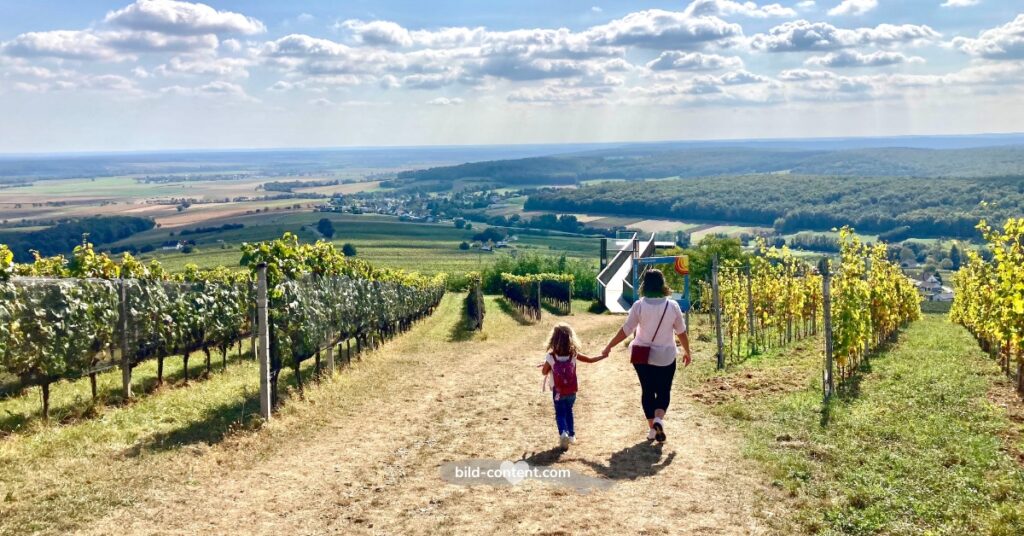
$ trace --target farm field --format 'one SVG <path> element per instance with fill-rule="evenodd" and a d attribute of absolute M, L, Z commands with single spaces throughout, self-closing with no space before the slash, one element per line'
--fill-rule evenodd
<path fill-rule="evenodd" d="M 372 262 L 376 265 L 429 273 L 445 272 L 460 273 L 479 269 L 500 253 L 489 253 L 476 250 L 461 251 L 458 247 L 462 241 L 469 241 L 478 230 L 460 230 L 449 224 L 436 224 L 404 222 L 389 216 L 282 211 L 216 220 L 216 224 L 240 223 L 246 226 L 241 229 L 189 235 L 185 237 L 196 241 L 198 250 L 187 255 L 176 251 L 157 251 L 141 257 L 157 259 L 169 269 L 175 271 L 182 269 L 186 263 L 195 263 L 201 267 L 236 266 L 240 255 L 236 248 L 244 242 L 252 242 L 280 237 L 284 232 L 293 232 L 306 242 L 323 238 L 313 229 L 320 218 L 326 217 L 334 223 L 335 235 L 331 241 L 338 246 L 351 242 L 357 249 L 358 257 Z M 529 251 L 592 260 L 596 264 L 599 252 L 598 239 L 558 235 L 523 235 L 516 242 L 517 251 Z M 160 228 L 137 234 L 112 246 L 136 245 L 173 240 L 169 230 Z"/>
<path fill-rule="evenodd" d="M 307 177 L 267 177 L 232 180 L 194 180 L 172 183 L 140 183 L 130 176 L 38 181 L 28 186 L 6 188 L 0 191 L 0 219 L 16 221 L 24 218 L 45 220 L 73 217 L 120 214 L 152 217 L 162 225 L 170 227 L 241 214 L 266 207 L 275 208 L 299 204 L 305 207 L 313 206 L 310 199 L 292 199 L 202 204 L 195 204 L 184 212 L 178 212 L 174 204 L 159 204 L 155 201 L 176 198 L 185 198 L 209 201 L 218 201 L 240 197 L 258 197 L 277 194 L 257 188 L 268 182 L 301 180 L 305 181 L 324 180 Z M 296 190 L 327 194 L 335 192 L 350 193 L 373 190 L 379 187 L 379 180 Z"/>

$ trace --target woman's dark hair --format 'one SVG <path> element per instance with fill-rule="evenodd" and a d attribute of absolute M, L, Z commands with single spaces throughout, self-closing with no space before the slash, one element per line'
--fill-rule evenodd
<path fill-rule="evenodd" d="M 644 273 L 641 289 L 642 296 L 653 298 L 671 295 L 671 291 L 666 282 L 665 277 L 661 270 L 657 269 L 650 269 Z"/>

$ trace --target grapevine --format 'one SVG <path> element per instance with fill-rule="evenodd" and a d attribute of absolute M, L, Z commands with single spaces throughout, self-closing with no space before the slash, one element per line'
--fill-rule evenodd
<path fill-rule="evenodd" d="M 1016 219 L 1011 218 L 1006 221 L 1001 230 L 993 228 L 984 219 L 978 225 L 992 253 L 992 262 L 985 262 L 978 253 L 973 251 L 968 252 L 966 262 L 954 276 L 953 281 L 956 293 L 950 316 L 951 320 L 965 326 L 975 337 L 983 349 L 996 357 L 1006 374 L 1016 374 L 1018 392 L 1024 393 L 1024 218 Z"/>
<path fill-rule="evenodd" d="M 8 248 L 0 245 L 0 371 L 17 376 L 23 386 L 41 385 L 43 396 L 43 417 L 48 417 L 49 387 L 55 381 L 88 375 L 92 380 L 95 399 L 95 373 L 120 365 L 131 368 L 147 359 L 158 359 L 158 383 L 163 377 L 163 361 L 167 356 L 182 355 L 187 383 L 189 356 L 198 351 L 205 353 L 207 374 L 211 368 L 211 352 L 219 351 L 224 368 L 229 347 L 253 332 L 254 280 L 251 272 L 236 272 L 223 267 L 203 271 L 190 264 L 182 274 L 169 275 L 158 263 L 143 264 L 127 253 L 118 262 L 83 240 L 70 257 L 35 257 L 34 263 L 14 265 Z M 362 342 L 379 340 L 407 327 L 416 319 L 432 311 L 443 294 L 444 280 L 376 268 L 362 261 L 345 258 L 329 244 L 300 245 L 292 234 L 278 241 L 244 246 L 242 262 L 245 266 L 267 261 L 271 290 L 275 359 L 279 366 L 285 359 L 296 365 L 311 356 L 317 356 L 324 344 L 353 337 Z"/>
<path fill-rule="evenodd" d="M 912 283 L 895 264 L 887 260 L 885 244 L 865 245 L 848 226 L 838 231 L 841 249 L 839 268 L 831 280 L 833 354 L 839 369 L 841 380 L 851 376 L 868 354 L 890 338 L 904 325 L 920 317 L 920 298 Z"/>

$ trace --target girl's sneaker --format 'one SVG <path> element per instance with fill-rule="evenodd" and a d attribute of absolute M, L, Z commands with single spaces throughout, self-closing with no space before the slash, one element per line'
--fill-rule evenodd
<path fill-rule="evenodd" d="M 654 441 L 656 438 L 656 431 L 652 428 L 650 428 L 648 433 L 647 436 L 647 440 L 650 441 Z"/>
<path fill-rule="evenodd" d="M 565 433 L 560 435 L 559 441 L 559 445 L 562 451 L 567 451 L 569 447 L 570 443 L 570 437 Z"/>
<path fill-rule="evenodd" d="M 569 435 L 569 440 L 570 444 L 574 445 L 576 442 L 576 436 L 574 435 L 570 436 Z"/>

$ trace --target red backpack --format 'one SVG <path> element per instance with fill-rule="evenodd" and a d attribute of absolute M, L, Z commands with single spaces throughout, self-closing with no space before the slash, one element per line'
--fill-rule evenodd
<path fill-rule="evenodd" d="M 558 360 L 552 353 L 553 363 L 552 367 L 553 387 L 555 392 L 561 396 L 568 396 L 576 393 L 578 389 L 575 360 L 571 359 L 563 362 Z"/>

